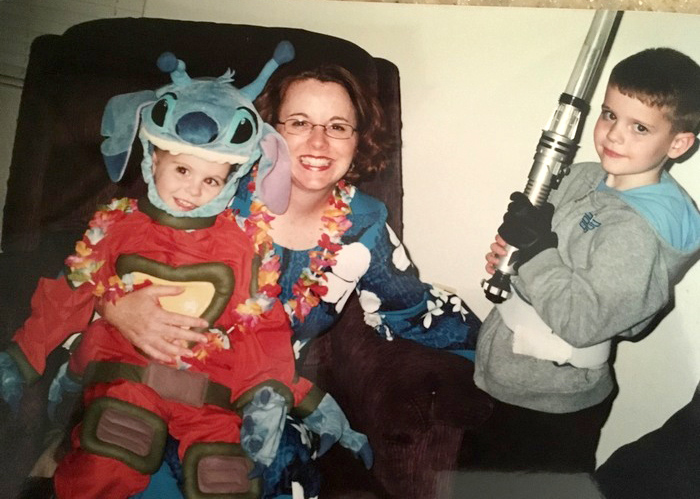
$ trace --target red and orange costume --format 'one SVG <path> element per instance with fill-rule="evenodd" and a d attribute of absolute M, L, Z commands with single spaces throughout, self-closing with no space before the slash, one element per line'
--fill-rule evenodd
<path fill-rule="evenodd" d="M 202 469 L 247 481 L 248 462 L 239 446 L 241 419 L 236 410 L 241 408 L 258 388 L 269 383 L 303 414 L 311 413 L 324 395 L 307 380 L 296 377 L 288 318 L 279 300 L 262 304 L 251 296 L 251 281 L 256 282 L 253 247 L 228 210 L 214 217 L 189 219 L 173 217 L 143 200 L 119 199 L 95 215 L 83 239 L 76 246 L 76 254 L 66 259 L 71 274 L 55 280 L 43 279 L 32 300 L 33 315 L 16 334 L 10 351 L 23 373 L 38 376 L 44 369 L 46 356 L 75 331 L 84 330 L 92 316 L 96 297 L 110 299 L 130 290 L 130 273 L 117 272 L 134 259 L 154 276 L 184 283 L 200 279 L 202 263 L 212 275 L 232 270 L 234 282 L 214 279 L 219 309 L 208 333 L 209 343 L 194 346 L 195 356 L 179 367 L 154 365 L 102 318 L 91 323 L 70 360 L 70 371 L 76 376 L 84 373 L 86 417 L 72 432 L 72 450 L 60 464 L 55 475 L 57 497 L 126 497 L 143 490 L 160 463 L 166 432 L 181 440 L 179 451 L 187 479 L 188 468 L 199 469 L 199 487 L 203 493 L 217 493 L 217 484 L 202 478 Z M 241 491 L 240 497 L 255 497 L 248 483 L 229 484 L 226 493 Z M 161 381 L 173 375 L 174 381 Z"/>

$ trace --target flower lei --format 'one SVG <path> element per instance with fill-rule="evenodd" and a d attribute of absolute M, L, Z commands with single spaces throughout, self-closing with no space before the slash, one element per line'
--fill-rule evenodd
<path fill-rule="evenodd" d="M 97 297 L 104 297 L 112 302 L 126 293 L 125 285 L 118 276 L 114 275 L 104 277 L 95 281 L 99 277 L 98 272 L 105 262 L 105 258 L 100 249 L 98 244 L 105 236 L 110 227 L 124 218 L 129 214 L 137 210 L 137 200 L 129 198 L 112 199 L 108 205 L 101 206 L 89 223 L 89 228 L 82 239 L 76 243 L 74 254 L 65 259 L 65 263 L 70 269 L 67 279 L 76 287 L 86 283 L 92 283 L 94 287 L 93 294 Z"/>
<path fill-rule="evenodd" d="M 337 252 L 342 248 L 341 239 L 343 235 L 353 224 L 347 217 L 351 213 L 350 202 L 354 194 L 354 187 L 341 180 L 335 187 L 328 200 L 328 205 L 322 216 L 323 231 L 317 245 L 322 249 L 309 251 L 309 266 L 303 270 L 292 288 L 293 297 L 283 304 L 291 320 L 295 316 L 301 323 L 327 292 L 325 272 L 336 263 Z M 255 174 L 248 187 L 252 194 L 252 200 L 249 217 L 238 221 L 253 243 L 255 251 L 261 262 L 258 273 L 258 294 L 238 307 L 237 311 L 241 313 L 241 319 L 253 320 L 269 308 L 281 292 L 281 287 L 278 282 L 280 277 L 280 256 L 275 254 L 273 241 L 269 233 L 274 217 L 267 208 L 255 195 Z"/>

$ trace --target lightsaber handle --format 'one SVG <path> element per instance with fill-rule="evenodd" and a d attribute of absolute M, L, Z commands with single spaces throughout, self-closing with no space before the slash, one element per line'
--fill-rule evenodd
<path fill-rule="evenodd" d="M 574 141 L 546 130 L 542 134 L 534 157 L 534 161 L 529 175 L 527 184 L 523 192 L 535 207 L 539 207 L 545 203 L 553 186 L 566 174 L 578 147 Z M 487 298 L 494 303 L 502 303 L 510 294 L 510 277 L 517 274 L 513 266 L 513 255 L 518 249 L 510 245 L 506 245 L 506 254 L 501 258 L 493 276 L 481 283 Z"/>
<path fill-rule="evenodd" d="M 588 111 L 588 100 L 593 81 L 597 75 L 602 62 L 604 52 L 618 13 L 614 11 L 596 11 L 593 19 L 564 93 L 559 97 L 559 104 L 548 125 L 543 131 L 538 143 L 529 174 L 527 184 L 523 192 L 534 206 L 539 207 L 547 201 L 550 191 L 557 188 L 562 179 L 568 172 L 578 147 L 579 129 L 582 119 Z M 510 294 L 510 278 L 518 273 L 513 268 L 513 255 L 518 249 L 507 244 L 507 254 L 501 258 L 492 278 L 482 281 L 482 287 L 488 299 L 495 303 L 502 303 Z"/>

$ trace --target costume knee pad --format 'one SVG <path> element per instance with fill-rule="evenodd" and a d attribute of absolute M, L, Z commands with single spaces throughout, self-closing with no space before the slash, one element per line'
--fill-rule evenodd
<path fill-rule="evenodd" d="M 108 397 L 104 397 L 96 399 L 86 410 L 80 438 L 82 448 L 91 453 L 119 460 L 134 469 L 145 474 L 155 473 L 161 465 L 167 433 L 167 425 L 161 418 L 152 412 L 127 402 Z"/>
<path fill-rule="evenodd" d="M 253 463 L 246 455 L 240 445 L 227 443 L 198 443 L 190 446 L 185 453 L 183 461 L 184 491 L 186 499 L 255 499 L 260 497 L 261 487 L 259 479 L 249 479 L 248 475 L 253 467 Z"/>

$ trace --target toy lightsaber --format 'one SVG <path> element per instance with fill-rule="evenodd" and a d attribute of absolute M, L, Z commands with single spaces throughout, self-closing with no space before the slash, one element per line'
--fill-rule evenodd
<path fill-rule="evenodd" d="M 589 108 L 588 102 L 593 81 L 598 77 L 610 36 L 614 28 L 616 19 L 621 12 L 601 10 L 595 14 L 564 93 L 560 96 L 558 106 L 539 140 L 527 184 L 523 192 L 534 206 L 540 206 L 546 202 L 551 190 L 557 188 L 561 180 L 568 172 L 576 151 L 579 138 L 579 127 Z M 507 254 L 501 258 L 493 276 L 488 280 L 482 280 L 482 286 L 488 299 L 495 303 L 502 303 L 510 295 L 510 277 L 516 273 L 511 259 L 517 248 L 506 246 Z"/>

